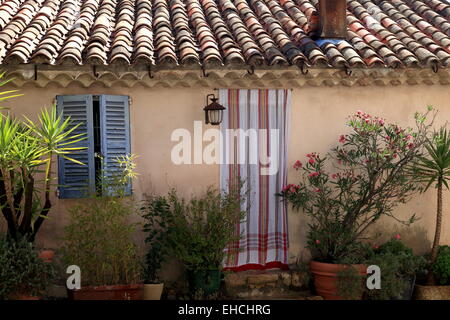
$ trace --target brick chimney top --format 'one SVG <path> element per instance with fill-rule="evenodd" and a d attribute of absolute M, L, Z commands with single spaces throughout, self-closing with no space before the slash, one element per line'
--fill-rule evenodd
<path fill-rule="evenodd" d="M 316 38 L 339 39 L 345 39 L 347 35 L 347 31 L 346 12 L 347 4 L 346 0 L 319 0 L 319 5 L 318 12 L 313 12 L 309 18 L 309 32 L 312 37 Z"/>

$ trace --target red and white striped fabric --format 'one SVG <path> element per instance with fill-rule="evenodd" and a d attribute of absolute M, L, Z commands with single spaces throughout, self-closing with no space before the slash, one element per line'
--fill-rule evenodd
<path fill-rule="evenodd" d="M 219 94 L 219 102 L 226 108 L 221 126 L 221 131 L 224 138 L 222 145 L 221 188 L 226 189 L 230 183 L 240 178 L 248 192 L 247 201 L 243 206 L 247 213 L 246 220 L 236 227 L 236 234 L 241 234 L 241 240 L 229 245 L 224 265 L 225 270 L 240 271 L 252 269 L 287 268 L 288 258 L 288 237 L 287 214 L 285 206 L 275 194 L 281 191 L 287 180 L 287 171 L 286 167 L 291 98 L 291 90 L 279 89 L 220 89 Z M 232 129 L 240 129 L 245 132 L 258 132 L 257 139 L 249 133 L 248 137 L 238 134 L 235 140 L 230 138 L 233 133 Z"/>

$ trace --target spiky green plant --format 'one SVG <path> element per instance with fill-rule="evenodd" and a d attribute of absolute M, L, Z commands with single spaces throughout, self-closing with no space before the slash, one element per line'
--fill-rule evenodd
<path fill-rule="evenodd" d="M 440 242 L 442 224 L 443 208 L 443 191 L 444 187 L 449 189 L 450 177 L 450 134 L 445 126 L 439 129 L 439 131 L 435 132 L 425 145 L 427 151 L 427 155 L 419 158 L 412 169 L 417 180 L 425 184 L 424 192 L 428 190 L 432 185 L 437 189 L 437 209 L 435 234 L 430 257 L 430 263 L 431 267 L 436 261 Z M 432 286 L 435 282 L 432 270 L 430 268 L 428 275 L 428 284 Z"/>
<path fill-rule="evenodd" d="M 23 95 L 18 93 L 17 94 L 18 90 L 6 90 L 8 91 L 4 91 L 0 92 L 0 102 L 6 101 L 6 100 L 21 96 Z M 6 79 L 6 71 L 1 71 L 0 74 L 0 87 L 2 87 L 13 80 L 13 78 Z M 1 107 L 0 106 L 0 110 L 6 108 Z"/>
<path fill-rule="evenodd" d="M 86 138 L 84 134 L 75 134 L 74 132 L 79 125 L 72 125 L 70 118 L 64 119 L 56 112 L 56 106 L 53 106 L 50 111 L 43 109 L 38 116 L 38 121 L 34 122 L 27 118 L 23 121 L 16 119 L 8 113 L 1 115 L 0 122 L 0 205 L 3 215 L 7 222 L 9 236 L 15 239 L 24 237 L 30 241 L 34 241 L 35 237 L 51 208 L 50 196 L 52 176 L 52 163 L 57 155 L 81 165 L 84 165 L 68 155 L 84 148 L 75 146 L 78 142 Z M 40 172 L 44 172 L 42 180 L 36 180 Z M 40 200 L 43 194 L 43 201 Z M 42 185 L 42 190 L 38 187 Z"/>

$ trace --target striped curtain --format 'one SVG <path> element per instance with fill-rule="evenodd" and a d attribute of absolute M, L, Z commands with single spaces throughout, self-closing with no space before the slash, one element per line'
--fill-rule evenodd
<path fill-rule="evenodd" d="M 241 236 L 241 240 L 230 244 L 226 250 L 227 254 L 224 263 L 225 270 L 240 271 L 252 269 L 287 268 L 288 258 L 288 238 L 287 215 L 285 206 L 276 195 L 287 182 L 287 172 L 286 167 L 291 98 L 291 90 L 279 89 L 220 89 L 219 94 L 220 103 L 226 108 L 221 126 L 222 137 L 221 188 L 225 190 L 234 182 L 239 179 L 243 182 L 247 197 L 242 209 L 247 211 L 246 219 L 236 227 L 236 234 Z M 236 129 L 240 129 L 241 134 L 236 134 Z"/>

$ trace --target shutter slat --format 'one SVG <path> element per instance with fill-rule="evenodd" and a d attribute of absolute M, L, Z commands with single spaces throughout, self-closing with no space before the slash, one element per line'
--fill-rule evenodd
<path fill-rule="evenodd" d="M 102 152 L 104 159 L 104 174 L 108 177 L 114 176 L 114 173 L 119 169 L 118 165 L 114 160 L 118 157 L 128 155 L 130 154 L 130 140 L 129 109 L 128 96 L 108 95 L 102 95 L 100 98 L 100 113 L 102 118 L 101 122 L 102 142 Z M 126 186 L 125 195 L 131 195 L 131 182 Z"/>
<path fill-rule="evenodd" d="M 82 162 L 85 166 L 79 165 L 61 157 L 58 158 L 59 190 L 59 198 L 80 198 L 88 196 L 95 188 L 94 146 L 93 135 L 93 123 L 92 100 L 92 96 L 86 95 L 78 95 L 74 96 L 57 96 L 57 106 L 58 114 L 62 114 L 65 120 L 68 116 L 74 124 L 68 127 L 72 128 L 79 123 L 81 125 L 72 133 L 73 135 L 82 133 L 87 134 L 87 138 L 74 144 L 73 146 L 87 148 L 70 155 L 70 157 Z"/>

